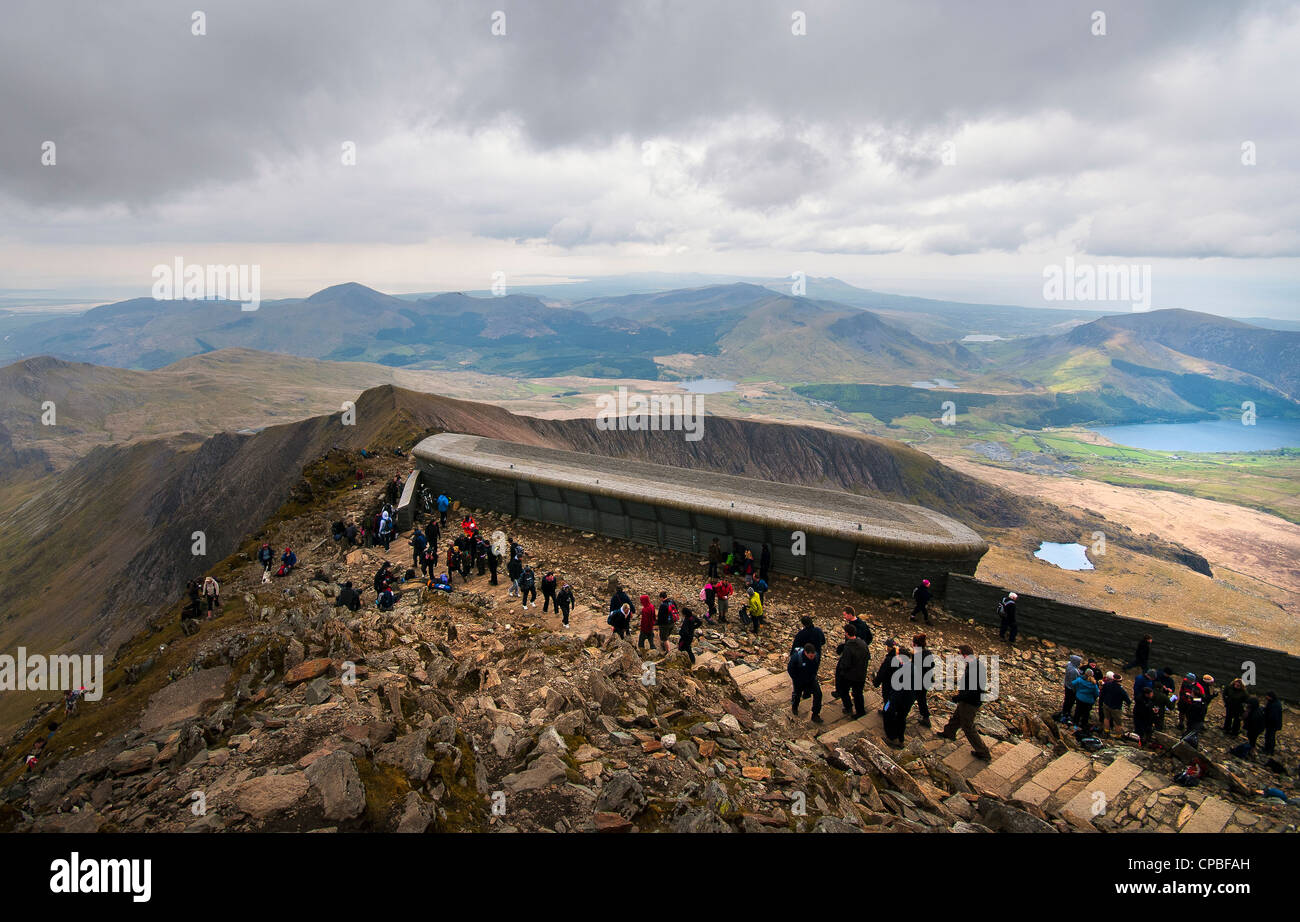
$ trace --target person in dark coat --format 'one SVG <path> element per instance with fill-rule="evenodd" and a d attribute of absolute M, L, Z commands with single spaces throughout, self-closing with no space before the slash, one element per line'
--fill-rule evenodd
<path fill-rule="evenodd" d="M 927 691 L 933 686 L 933 674 L 935 666 L 935 658 L 928 648 L 927 643 L 928 637 L 924 634 L 916 634 L 912 640 L 912 648 L 913 661 L 918 664 L 917 670 L 920 676 L 920 685 L 913 690 L 920 716 L 919 724 L 924 727 L 931 728 L 930 713 L 928 705 Z"/>
<path fill-rule="evenodd" d="M 912 664 L 910 656 L 899 647 L 893 647 L 894 652 L 886 658 L 892 665 L 889 677 L 882 686 L 882 695 L 885 699 L 883 718 L 887 743 L 894 748 L 903 748 L 907 716 L 915 700 L 915 691 L 910 677 L 912 673 Z"/>
<path fill-rule="evenodd" d="M 691 647 L 696 632 L 702 622 L 687 605 L 682 607 L 681 614 L 681 621 L 679 629 L 678 650 L 687 654 L 692 665 L 696 663 L 696 658 Z"/>
<path fill-rule="evenodd" d="M 572 588 L 567 581 L 563 581 L 560 589 L 556 595 L 555 600 L 556 606 L 562 616 L 563 625 L 568 627 L 570 615 L 574 602 L 574 593 Z M 624 628 L 623 633 L 625 636 L 626 630 L 626 622 L 624 622 Z"/>
<path fill-rule="evenodd" d="M 1270 691 L 1266 693 L 1263 709 L 1264 715 L 1264 730 L 1265 740 L 1262 752 L 1267 755 L 1272 755 L 1275 750 L 1276 733 L 1282 728 L 1283 719 L 1281 702 L 1274 691 Z"/>
<path fill-rule="evenodd" d="M 1256 749 L 1258 738 L 1266 729 L 1266 719 L 1263 707 L 1257 697 L 1251 697 L 1247 699 L 1244 720 L 1244 728 L 1247 738 L 1245 755 L 1253 755 Z"/>
<path fill-rule="evenodd" d="M 887 704 L 893 675 L 897 668 L 897 660 L 898 646 L 896 641 L 892 638 L 887 641 L 883 659 L 872 681 L 874 686 L 880 689 L 882 701 Z M 886 713 L 883 705 L 879 713 Z"/>
<path fill-rule="evenodd" d="M 1239 735 L 1246 702 L 1249 694 L 1241 678 L 1235 678 L 1224 690 L 1222 695 L 1225 711 L 1225 717 L 1222 729 L 1225 734 L 1230 737 L 1235 737 Z"/>
<path fill-rule="evenodd" d="M 1149 668 L 1149 662 L 1151 647 L 1153 640 L 1152 636 L 1147 634 L 1138 642 L 1135 654 L 1133 660 L 1121 667 L 1122 671 L 1126 671 L 1131 668 L 1137 667 L 1141 673 L 1145 673 Z"/>
<path fill-rule="evenodd" d="M 922 579 L 921 583 L 913 590 L 913 597 L 916 603 L 909 619 L 915 623 L 918 614 L 923 615 L 925 623 L 929 624 L 930 620 L 927 606 L 932 597 L 929 579 Z"/>
<path fill-rule="evenodd" d="M 547 612 L 553 604 L 558 611 L 558 604 L 556 604 L 555 596 L 558 589 L 557 579 L 553 571 L 547 571 L 544 575 L 541 581 L 541 590 L 544 601 L 543 604 L 543 613 Z"/>
<path fill-rule="evenodd" d="M 845 714 L 861 719 L 865 713 L 864 687 L 867 676 L 869 655 L 866 645 L 846 624 L 843 628 L 844 641 L 839 647 L 839 658 L 835 670 L 835 684 L 836 696 L 840 701 Z"/>
<path fill-rule="evenodd" d="M 999 638 L 1007 640 L 1011 645 L 1015 643 L 1018 630 L 1018 626 L 1016 618 L 1018 594 L 1010 591 L 1000 604 L 1000 619 Z"/>
<path fill-rule="evenodd" d="M 812 709 L 811 720 L 815 723 L 823 723 L 820 715 L 822 696 L 818 675 L 820 660 L 819 649 L 811 644 L 793 651 L 788 662 L 787 671 L 792 680 L 791 711 L 793 715 L 798 716 L 800 703 L 806 692 L 812 695 Z"/>
<path fill-rule="evenodd" d="M 761 548 L 759 567 L 759 577 L 766 585 L 769 581 L 768 579 L 771 562 L 771 552 L 768 545 L 764 543 Z"/>
<path fill-rule="evenodd" d="M 718 539 L 714 538 L 711 543 L 708 550 L 708 571 L 707 575 L 709 579 L 717 579 L 719 576 L 719 567 L 723 560 L 723 553 Z"/>
<path fill-rule="evenodd" d="M 536 579 L 535 574 L 531 566 L 525 565 L 519 580 L 521 592 L 521 599 L 523 608 L 536 607 Z"/>
<path fill-rule="evenodd" d="M 980 736 L 976 727 L 976 718 L 984 700 L 983 696 L 987 689 L 987 680 L 980 661 L 975 657 L 973 649 L 967 645 L 960 645 L 958 651 L 967 660 L 959 684 L 960 690 L 954 698 L 957 708 L 948 722 L 938 735 L 950 740 L 955 739 L 959 728 L 971 744 L 975 757 L 985 761 L 991 761 L 991 753 Z"/>
<path fill-rule="evenodd" d="M 1133 721 L 1134 729 L 1144 746 L 1149 742 L 1154 731 L 1157 708 L 1153 684 L 1146 684 L 1141 690 L 1133 704 Z"/>
<path fill-rule="evenodd" d="M 826 638 L 824 633 L 820 628 L 816 627 L 811 616 L 804 616 L 800 618 L 802 627 L 795 636 L 792 648 L 801 648 L 811 642 L 820 652 L 826 647 Z"/>
<path fill-rule="evenodd" d="M 523 565 L 521 560 L 518 556 L 512 555 L 507 565 L 507 574 L 511 581 L 511 587 L 509 591 L 509 597 L 514 598 L 520 594 L 520 581 L 523 571 Z"/>
<path fill-rule="evenodd" d="M 351 581 L 346 581 L 340 588 L 334 603 L 335 607 L 345 607 L 354 612 L 359 610 L 361 605 L 361 601 L 359 593 L 354 589 Z"/>

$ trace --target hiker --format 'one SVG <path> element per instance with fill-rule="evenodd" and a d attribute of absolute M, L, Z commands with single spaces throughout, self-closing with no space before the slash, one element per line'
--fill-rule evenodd
<path fill-rule="evenodd" d="M 1124 706 L 1132 707 L 1132 699 L 1115 673 L 1107 671 L 1099 692 L 1102 717 L 1102 733 L 1108 735 L 1113 732 L 1117 735 L 1123 735 Z"/>
<path fill-rule="evenodd" d="M 826 647 L 826 638 L 824 632 L 815 625 L 812 617 L 805 615 L 800 618 L 802 627 L 794 637 L 792 648 L 801 648 L 811 642 L 820 652 Z"/>
<path fill-rule="evenodd" d="M 221 608 L 220 589 L 219 582 L 209 575 L 204 578 L 202 585 L 202 594 L 206 603 L 208 620 L 212 618 L 214 609 L 219 613 Z"/>
<path fill-rule="evenodd" d="M 499 585 L 498 578 L 498 571 L 500 560 L 495 548 L 488 544 L 486 551 L 486 561 L 490 577 L 490 585 Z"/>
<path fill-rule="evenodd" d="M 1098 697 L 1099 689 L 1094 677 L 1094 671 L 1090 669 L 1085 669 L 1082 675 L 1075 679 L 1072 684 L 1075 696 L 1073 723 L 1086 734 L 1090 731 L 1091 726 L 1090 721 L 1091 710 Z"/>
<path fill-rule="evenodd" d="M 530 565 L 525 565 L 521 574 L 519 581 L 522 605 L 524 609 L 531 607 L 535 608 L 537 594 L 535 573 Z"/>
<path fill-rule="evenodd" d="M 913 662 L 919 665 L 913 668 L 920 679 L 919 687 L 913 689 L 920 716 L 918 724 L 927 728 L 931 728 L 930 711 L 928 705 L 927 692 L 933 685 L 933 676 L 935 665 L 935 659 L 927 646 L 928 637 L 924 634 L 916 634 L 912 639 Z"/>
<path fill-rule="evenodd" d="M 466 540 L 462 545 L 459 559 L 460 567 L 460 572 L 464 581 L 468 582 L 474 566 L 472 543 Z"/>
<path fill-rule="evenodd" d="M 1070 655 L 1065 669 L 1064 680 L 1064 696 L 1062 708 L 1057 718 L 1057 722 L 1065 722 L 1071 720 L 1073 710 L 1075 702 L 1075 693 L 1073 683 L 1081 674 L 1082 657 L 1078 655 Z"/>
<path fill-rule="evenodd" d="M 390 511 L 386 508 L 381 512 L 377 530 L 378 540 L 383 546 L 386 553 L 389 550 L 395 531 L 394 523 Z"/>
<path fill-rule="evenodd" d="M 679 610 L 675 601 L 668 598 L 666 591 L 661 591 L 659 595 L 660 603 L 657 610 L 656 621 L 658 629 L 660 644 L 663 650 L 667 652 L 667 641 L 672 632 L 673 627 L 679 616 Z"/>
<path fill-rule="evenodd" d="M 82 686 L 78 689 L 69 689 L 64 695 L 65 718 L 71 717 L 76 713 L 78 702 L 85 692 L 85 686 Z"/>
<path fill-rule="evenodd" d="M 897 667 L 897 661 L 898 645 L 895 639 L 889 638 L 886 642 L 886 647 L 883 658 L 872 680 L 873 686 L 881 689 L 882 706 L 879 712 L 883 716 L 888 699 L 894 672 Z"/>
<path fill-rule="evenodd" d="M 760 580 L 765 584 L 762 591 L 766 591 L 768 580 L 768 576 L 771 564 L 771 550 L 765 542 L 761 547 L 758 576 Z"/>
<path fill-rule="evenodd" d="M 1018 595 L 1014 592 L 1009 592 L 1005 598 L 998 605 L 998 612 L 1000 619 L 999 637 L 1011 644 L 1015 643 L 1018 629 L 1016 614 Z"/>
<path fill-rule="evenodd" d="M 723 554 L 720 546 L 719 539 L 715 537 L 710 544 L 708 551 L 708 568 L 707 577 L 710 579 L 717 579 L 719 575 L 718 569 L 723 559 Z"/>
<path fill-rule="evenodd" d="M 377 605 L 380 611 L 386 611 L 392 610 L 395 600 L 394 594 L 390 586 L 385 584 L 377 599 Z"/>
<path fill-rule="evenodd" d="M 345 522 L 340 519 L 332 523 L 331 528 L 331 537 L 333 541 L 338 542 L 342 541 L 346 535 L 347 527 Z"/>
<path fill-rule="evenodd" d="M 915 700 L 915 694 L 911 677 L 913 673 L 911 658 L 899 647 L 895 647 L 891 659 L 893 668 L 887 685 L 882 686 L 882 695 L 886 698 L 883 713 L 886 741 L 892 748 L 902 748 L 904 744 L 906 719 Z"/>
<path fill-rule="evenodd" d="M 953 741 L 959 728 L 964 733 L 972 748 L 974 756 L 984 761 L 991 761 L 991 753 L 977 731 L 976 718 L 984 700 L 984 694 L 987 690 L 987 678 L 979 660 L 975 658 L 973 648 L 964 644 L 958 647 L 959 654 L 965 658 L 966 664 L 959 682 L 959 690 L 953 699 L 957 706 L 955 711 L 943 729 L 938 735 Z"/>
<path fill-rule="evenodd" d="M 461 573 L 461 551 L 454 543 L 450 543 L 447 548 L 445 560 L 449 579 L 452 574 Z M 466 582 L 467 578 L 463 577 Z"/>
<path fill-rule="evenodd" d="M 677 645 L 679 651 L 687 654 L 692 665 L 697 661 L 692 649 L 692 645 L 696 631 L 702 623 L 689 606 L 683 606 L 681 613 L 681 623 Z"/>
<path fill-rule="evenodd" d="M 1281 702 L 1275 692 L 1270 691 L 1265 694 L 1265 702 L 1263 707 L 1265 740 L 1262 752 L 1267 755 L 1274 755 L 1277 732 L 1282 728 L 1283 719 Z"/>
<path fill-rule="evenodd" d="M 717 614 L 717 601 L 716 590 L 711 582 L 706 582 L 701 592 L 701 599 L 706 605 L 706 620 L 711 623 Z"/>
<path fill-rule="evenodd" d="M 915 622 L 918 614 L 923 615 L 925 624 L 929 624 L 930 620 L 927 606 L 932 597 L 929 579 L 922 579 L 921 583 L 914 589 L 912 594 L 916 604 L 909 620 Z"/>
<path fill-rule="evenodd" d="M 1141 673 L 1145 673 L 1149 667 L 1149 661 L 1151 646 L 1153 639 L 1150 634 L 1146 634 L 1138 643 L 1134 657 L 1132 661 L 1123 665 L 1120 670 L 1125 671 L 1136 666 Z"/>
<path fill-rule="evenodd" d="M 467 538 L 477 538 L 478 527 L 477 523 L 473 516 L 468 514 L 462 517 L 461 528 Z"/>
<path fill-rule="evenodd" d="M 856 636 L 862 638 L 865 644 L 869 647 L 873 639 L 873 633 L 869 625 L 857 616 L 853 606 L 845 605 L 842 610 L 842 616 L 845 623 L 852 628 Z"/>
<path fill-rule="evenodd" d="M 792 651 L 787 666 L 787 671 L 792 680 L 791 707 L 792 715 L 797 716 L 801 699 L 809 694 L 812 698 L 812 709 L 811 720 L 815 723 L 823 723 L 821 716 L 822 695 L 817 673 L 820 664 L 818 648 L 811 644 L 807 644 L 802 648 Z"/>
<path fill-rule="evenodd" d="M 631 604 L 624 603 L 619 609 L 610 613 L 607 622 L 613 629 L 613 634 L 619 638 L 626 639 L 631 617 Z M 653 638 L 651 644 L 653 649 Z M 640 643 L 637 648 L 640 649 Z"/>
<path fill-rule="evenodd" d="M 1226 736 L 1235 737 L 1240 734 L 1243 715 L 1246 701 L 1250 695 L 1240 677 L 1234 679 L 1224 691 L 1222 695 L 1225 711 L 1225 717 L 1222 729 Z"/>
<path fill-rule="evenodd" d="M 1176 702 L 1176 684 L 1171 667 L 1164 667 L 1162 671 L 1156 678 L 1155 691 L 1159 706 L 1157 717 L 1156 729 L 1163 730 L 1165 715 L 1170 705 Z"/>
<path fill-rule="evenodd" d="M 518 596 L 520 592 L 520 581 L 523 571 L 522 561 L 516 556 L 512 555 L 507 565 L 507 574 L 511 580 L 511 587 L 509 591 L 509 598 L 514 598 Z"/>
<path fill-rule="evenodd" d="M 389 504 L 396 504 L 399 500 L 402 487 L 399 476 L 395 475 L 386 485 L 386 499 Z"/>
<path fill-rule="evenodd" d="M 270 571 L 274 557 L 273 552 L 269 543 L 264 542 L 257 553 L 257 559 L 265 571 Z"/>
<path fill-rule="evenodd" d="M 1183 732 L 1196 732 L 1191 725 L 1189 714 L 1198 714 L 1203 724 L 1204 714 L 1204 704 L 1205 691 L 1194 673 L 1189 672 L 1185 676 L 1179 689 L 1177 706 L 1178 712 L 1178 731 Z"/>
<path fill-rule="evenodd" d="M 759 597 L 761 603 L 765 604 L 765 597 L 768 590 L 768 583 L 763 578 L 755 577 L 748 580 L 747 584 Z"/>
<path fill-rule="evenodd" d="M 574 602 L 574 593 L 572 588 L 567 581 L 563 581 L 559 590 L 555 597 L 555 603 L 557 610 L 561 613 L 563 625 L 567 627 L 569 624 L 570 615 Z M 624 623 L 624 628 L 623 633 L 626 634 L 626 623 Z"/>
<path fill-rule="evenodd" d="M 374 591 L 378 594 L 391 583 L 392 575 L 390 571 L 391 563 L 385 560 L 376 572 L 372 580 L 372 584 Z"/>
<path fill-rule="evenodd" d="M 544 601 L 543 604 L 543 614 L 549 610 L 550 606 L 555 605 L 558 612 L 558 604 L 556 604 L 555 597 L 557 590 L 557 579 L 553 571 L 547 571 L 544 575 L 541 581 L 541 590 Z"/>
<path fill-rule="evenodd" d="M 428 539 L 420 527 L 416 526 L 412 535 L 408 543 L 412 546 L 413 566 L 420 567 L 422 563 L 422 556 L 425 549 L 428 545 Z"/>
<path fill-rule="evenodd" d="M 729 600 L 734 591 L 731 583 L 724 579 L 714 584 L 714 591 L 717 603 L 718 619 L 720 624 L 726 624 L 729 604 Z"/>
<path fill-rule="evenodd" d="M 762 598 L 760 592 L 754 591 L 750 595 L 747 607 L 747 612 L 749 628 L 753 633 L 756 638 L 759 633 L 764 616 Z"/>
<path fill-rule="evenodd" d="M 437 507 L 440 519 L 440 525 L 445 526 L 448 512 L 450 505 L 450 501 L 445 494 L 440 493 L 437 499 Z"/>
<path fill-rule="evenodd" d="M 1143 747 L 1148 745 L 1154 732 L 1157 709 L 1154 686 L 1149 684 L 1144 686 L 1133 704 L 1133 725 Z"/>
<path fill-rule="evenodd" d="M 844 713 L 857 719 L 865 715 L 864 689 L 867 673 L 869 654 L 866 645 L 846 623 L 842 628 L 844 640 L 838 647 L 839 657 L 835 670 L 835 695 L 840 702 Z"/>
<path fill-rule="evenodd" d="M 355 546 L 360 545 L 358 525 L 354 522 L 350 522 L 345 526 L 344 538 L 348 546 Z"/>
<path fill-rule="evenodd" d="M 1263 707 L 1257 697 L 1252 696 L 1247 699 L 1245 708 L 1244 725 L 1247 741 L 1232 750 L 1233 754 L 1243 758 L 1253 758 L 1259 735 L 1266 730 L 1266 718 Z"/>
<path fill-rule="evenodd" d="M 637 647 L 639 651 L 647 640 L 652 652 L 655 648 L 655 635 L 656 613 L 648 594 L 642 594 L 640 598 L 639 625 L 640 632 Z"/>
<path fill-rule="evenodd" d="M 334 607 L 345 607 L 354 612 L 359 610 L 361 603 L 360 594 L 354 589 L 351 581 L 346 581 L 341 586 L 334 603 Z"/>
<path fill-rule="evenodd" d="M 420 556 L 420 564 L 422 575 L 426 577 L 431 576 L 437 565 L 438 556 L 436 546 L 433 542 L 427 542 Z"/>

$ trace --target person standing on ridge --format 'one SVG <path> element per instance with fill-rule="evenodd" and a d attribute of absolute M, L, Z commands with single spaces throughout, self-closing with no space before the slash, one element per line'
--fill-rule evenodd
<path fill-rule="evenodd" d="M 204 578 L 202 586 L 202 593 L 206 604 L 207 614 L 207 618 L 210 619 L 214 616 L 214 608 L 219 615 L 221 609 L 220 588 L 218 581 L 210 575 Z"/>
<path fill-rule="evenodd" d="M 574 602 L 574 593 L 571 586 L 567 581 L 563 581 L 561 587 L 555 597 L 555 602 L 557 610 L 561 613 L 563 625 L 569 626 L 570 613 Z M 626 622 L 624 625 L 624 635 L 626 631 Z"/>
<path fill-rule="evenodd" d="M 558 588 L 557 583 L 557 579 L 553 571 L 547 571 L 544 575 L 541 581 L 541 590 L 543 598 L 543 614 L 548 611 L 553 604 L 558 612 L 558 604 L 556 603 L 555 596 Z"/>
<path fill-rule="evenodd" d="M 1226 736 L 1235 737 L 1240 735 L 1245 703 L 1249 695 L 1242 679 L 1237 677 L 1224 690 L 1222 695 L 1225 711 L 1225 717 L 1222 729 Z"/>

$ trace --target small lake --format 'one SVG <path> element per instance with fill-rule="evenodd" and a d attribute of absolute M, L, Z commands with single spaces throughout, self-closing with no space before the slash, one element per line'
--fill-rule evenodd
<path fill-rule="evenodd" d="M 994 334 L 967 334 L 960 342 L 979 343 L 1005 341 L 1005 337 Z"/>
<path fill-rule="evenodd" d="M 1064 543 L 1042 542 L 1039 549 L 1035 552 L 1034 556 L 1067 570 L 1091 570 L 1095 567 L 1088 559 L 1085 546 L 1075 543 Z"/>
<path fill-rule="evenodd" d="M 940 378 L 936 378 L 932 380 L 918 381 L 911 382 L 911 386 L 915 388 L 931 389 L 940 388 L 955 388 L 957 385 L 953 382 Z"/>
<path fill-rule="evenodd" d="M 1300 420 L 1257 420 L 1254 425 L 1243 425 L 1239 418 L 1184 423 L 1164 423 L 1097 427 L 1093 430 L 1116 444 L 1148 450 L 1190 452 L 1235 452 L 1260 451 L 1300 446 Z"/>
<path fill-rule="evenodd" d="M 735 389 L 737 382 L 723 379 L 709 379 L 705 378 L 678 382 L 680 386 L 691 393 L 700 394 L 713 394 L 729 392 Z"/>

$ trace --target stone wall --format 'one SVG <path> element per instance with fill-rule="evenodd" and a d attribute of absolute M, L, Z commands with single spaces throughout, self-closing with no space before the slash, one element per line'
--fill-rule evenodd
<path fill-rule="evenodd" d="M 1150 666 L 1159 670 L 1167 666 L 1180 676 L 1188 672 L 1213 675 L 1220 686 L 1243 674 L 1245 663 L 1255 663 L 1257 692 L 1273 690 L 1288 701 L 1300 700 L 1300 658 L 1281 651 L 1237 643 L 1217 637 L 1018 592 L 1017 621 L 1020 634 L 1054 641 L 1062 646 L 1062 664 L 1069 652 L 1099 657 L 1122 664 L 1131 660 L 1141 636 L 1149 633 L 1153 638 Z M 998 626 L 997 604 L 1008 590 L 959 573 L 950 573 L 943 604 L 948 613 L 994 627 Z"/>

